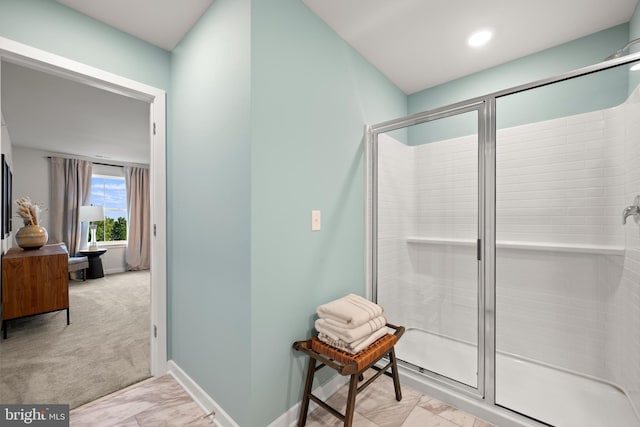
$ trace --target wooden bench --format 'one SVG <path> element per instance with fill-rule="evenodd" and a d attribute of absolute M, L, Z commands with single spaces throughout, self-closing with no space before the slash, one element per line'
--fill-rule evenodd
<path fill-rule="evenodd" d="M 303 398 L 301 404 L 298 426 L 301 427 L 305 426 L 310 399 L 342 421 L 345 427 L 352 427 L 356 395 L 367 387 L 383 373 L 393 378 L 396 401 L 400 401 L 402 397 L 394 348 L 395 344 L 404 333 L 405 328 L 387 323 L 387 327 L 394 329 L 395 333 L 384 336 L 357 354 L 353 354 L 340 350 L 325 343 L 316 338 L 304 341 L 298 341 L 293 344 L 294 349 L 303 352 L 309 356 L 309 360 Z M 344 376 L 350 375 L 349 388 L 345 414 L 341 413 L 320 399 L 311 392 L 315 373 L 326 365 Z M 376 374 L 358 387 L 358 383 L 364 379 L 363 373 L 370 368 L 377 370 Z M 385 366 L 381 368 L 374 364 L 387 355 L 389 360 Z"/>

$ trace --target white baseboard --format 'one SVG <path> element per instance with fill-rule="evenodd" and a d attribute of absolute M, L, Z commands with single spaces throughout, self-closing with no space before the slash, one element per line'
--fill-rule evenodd
<path fill-rule="evenodd" d="M 215 402 L 201 387 L 178 366 L 173 360 L 167 362 L 169 372 L 176 380 L 202 409 L 205 413 L 216 412 L 210 419 L 219 427 L 239 427 L 239 425 L 232 419 L 230 415 L 225 412 L 220 405 Z"/>
<path fill-rule="evenodd" d="M 313 394 L 319 398 L 325 400 L 336 392 L 345 384 L 346 384 L 349 377 L 336 374 L 333 378 L 323 385 L 313 390 Z M 295 427 L 298 419 L 301 403 L 299 402 L 271 423 L 268 427 Z M 310 401 L 308 414 L 319 406 L 312 401 Z"/>
<path fill-rule="evenodd" d="M 215 415 L 212 419 L 217 427 L 239 427 L 239 425 L 223 410 L 221 406 L 217 403 L 190 377 L 173 361 L 171 360 L 167 362 L 169 372 L 202 409 L 206 414 L 215 411 Z M 325 400 L 346 384 L 349 377 L 346 377 L 336 374 L 333 378 L 323 385 L 313 390 L 313 393 L 321 399 Z M 268 427 L 295 427 L 298 419 L 301 402 L 300 401 L 271 423 Z M 310 400 L 309 413 L 319 406 Z"/>

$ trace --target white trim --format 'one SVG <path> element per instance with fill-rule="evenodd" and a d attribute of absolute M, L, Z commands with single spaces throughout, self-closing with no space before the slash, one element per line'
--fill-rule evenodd
<path fill-rule="evenodd" d="M 373 189 L 372 174 L 372 137 L 371 128 L 368 124 L 364 126 L 365 160 L 364 170 L 365 178 L 365 193 L 364 222 L 365 226 L 364 233 L 365 269 L 364 275 L 365 281 L 365 297 L 370 300 L 373 300 L 372 255 L 372 214 L 373 208 L 372 203 L 372 193 Z"/>
<path fill-rule="evenodd" d="M 150 105 L 150 115 L 151 119 L 149 123 L 151 139 L 150 176 L 151 228 L 152 243 L 151 248 L 152 284 L 155 276 L 156 288 L 152 287 L 152 306 L 157 308 L 152 314 L 152 325 L 157 325 L 158 332 L 155 358 L 152 356 L 152 373 L 159 375 L 167 371 L 167 317 L 166 313 L 167 301 L 166 215 L 166 94 L 163 90 Z"/>
<path fill-rule="evenodd" d="M 327 399 L 347 383 L 347 377 L 336 374 L 333 378 L 323 385 L 313 390 L 313 394 L 322 400 L 326 400 Z M 268 427 L 295 427 L 298 420 L 301 402 L 298 402 L 270 424 Z M 319 406 L 315 403 L 310 401 L 308 413 L 310 413 Z"/>
<path fill-rule="evenodd" d="M 168 363 L 168 371 L 206 414 L 210 413 L 215 410 L 214 415 L 209 418 L 214 421 L 216 426 L 223 427 L 239 427 L 239 425 L 232 419 L 230 415 L 225 412 L 222 407 L 218 404 L 185 372 L 171 359 Z"/>
<path fill-rule="evenodd" d="M 101 241 L 97 242 L 99 243 L 98 247 L 101 248 L 105 248 L 109 249 L 116 248 L 127 248 L 128 246 L 128 241 Z"/>
<path fill-rule="evenodd" d="M 150 166 L 151 176 L 151 208 L 152 224 L 156 225 L 157 234 L 151 243 L 151 264 L 152 268 L 151 283 L 151 358 L 150 362 L 152 375 L 159 376 L 167 372 L 166 257 L 166 118 L 166 94 L 163 90 L 89 66 L 0 36 L 0 58 L 7 61 L 118 94 L 150 103 L 150 114 L 149 127 L 151 158 Z M 157 338 L 153 337 L 154 324 L 157 330 Z M 153 123 L 155 123 L 157 131 L 153 135 Z"/>
<path fill-rule="evenodd" d="M 5 38 L 0 36 L 0 55 L 2 59 L 12 63 L 77 82 L 150 103 L 160 96 L 164 99 L 164 91 L 159 89 L 82 63 L 54 54 Z"/>

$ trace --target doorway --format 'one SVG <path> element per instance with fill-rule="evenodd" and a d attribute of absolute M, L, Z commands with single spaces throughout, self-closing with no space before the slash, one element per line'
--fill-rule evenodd
<path fill-rule="evenodd" d="M 0 37 L 0 60 L 54 75 L 86 85 L 147 103 L 149 114 L 150 168 L 151 242 L 151 311 L 149 328 L 150 332 L 150 367 L 151 375 L 156 376 L 164 374 L 167 369 L 166 287 L 166 171 L 165 167 L 166 139 L 166 95 L 164 91 L 105 71 Z M 3 72 L 0 67 L 0 79 Z M 4 143 L 0 139 L 0 146 Z"/>

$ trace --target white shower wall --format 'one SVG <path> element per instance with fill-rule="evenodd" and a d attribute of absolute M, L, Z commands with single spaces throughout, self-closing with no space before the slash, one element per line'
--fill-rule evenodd
<path fill-rule="evenodd" d="M 610 359 L 614 361 L 616 382 L 625 388 L 638 414 L 640 414 L 640 228 L 630 217 L 624 227 L 625 235 L 625 253 L 622 279 L 618 285 L 612 283 L 613 297 L 609 303 L 610 307 L 610 312 L 614 313 L 611 332 L 613 339 L 610 348 Z M 636 90 L 626 105 L 625 112 L 625 168 L 626 172 L 625 187 L 625 205 L 630 204 L 635 197 L 640 194 L 640 91 Z"/>
<path fill-rule="evenodd" d="M 413 275 L 406 243 L 406 237 L 414 233 L 417 212 L 415 208 L 414 187 L 414 163 L 411 156 L 412 152 L 404 145 L 385 135 L 380 135 L 380 148 L 385 151 L 380 153 L 378 164 L 379 178 L 378 185 L 378 211 L 379 221 L 377 245 L 378 249 L 378 301 L 384 301 L 387 306 L 397 308 L 407 306 L 407 310 L 395 310 L 391 312 L 401 312 L 403 317 L 390 317 L 390 321 L 400 324 L 420 323 L 423 311 L 420 304 L 414 301 L 415 290 L 409 281 Z"/>
<path fill-rule="evenodd" d="M 637 104 L 631 101 L 615 108 L 500 130 L 497 135 L 497 342 L 498 350 L 612 381 L 626 389 L 640 409 L 640 284 L 640 228 L 634 224 L 621 225 L 621 211 L 640 191 L 640 112 Z M 475 249 L 477 230 L 477 139 L 473 136 L 408 147 L 383 134 L 379 137 L 378 194 L 378 299 L 392 322 L 428 330 L 470 342 L 477 341 L 477 301 Z"/>
<path fill-rule="evenodd" d="M 607 349 L 610 340 L 611 318 L 606 302 L 610 299 L 611 288 L 619 284 L 624 251 L 624 230 L 620 222 L 620 213 L 625 204 L 624 195 L 624 106 L 500 130 L 497 135 L 496 162 L 496 240 L 524 244 L 523 250 L 497 246 L 496 255 L 496 346 L 498 350 L 600 378 L 613 380 Z"/>

